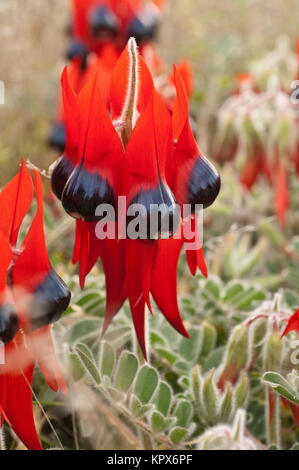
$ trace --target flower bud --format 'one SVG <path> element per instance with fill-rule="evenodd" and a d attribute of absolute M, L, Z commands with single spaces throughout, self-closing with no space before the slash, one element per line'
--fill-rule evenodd
<path fill-rule="evenodd" d="M 249 340 L 249 334 L 247 326 L 244 324 L 240 324 L 235 327 L 232 332 L 228 343 L 226 357 L 225 356 L 224 366 L 220 377 L 218 381 L 218 386 L 222 391 L 224 388 L 225 382 L 229 381 L 232 383 L 237 382 L 240 372 L 247 367 L 250 359 L 249 348 L 251 346 Z"/>

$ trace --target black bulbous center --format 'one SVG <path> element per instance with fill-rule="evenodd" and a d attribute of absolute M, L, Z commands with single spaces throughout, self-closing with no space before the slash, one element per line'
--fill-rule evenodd
<path fill-rule="evenodd" d="M 54 124 L 54 125 L 50 134 L 48 142 L 49 142 L 49 146 L 54 148 L 62 152 L 64 151 L 66 143 L 66 138 L 65 125 L 63 124 Z"/>
<path fill-rule="evenodd" d="M 0 341 L 6 345 L 14 338 L 18 330 L 18 325 L 19 325 L 17 313 L 13 305 L 9 303 L 4 303 L 6 304 L 0 305 Z"/>
<path fill-rule="evenodd" d="M 205 208 L 209 207 L 215 200 L 219 194 L 221 183 L 220 177 L 213 165 L 203 156 L 201 156 L 196 161 L 191 171 L 187 191 L 187 203 L 192 205 L 191 210 L 193 213 L 196 209 L 195 205 L 201 205 Z"/>
<path fill-rule="evenodd" d="M 114 192 L 108 181 L 96 172 L 93 173 L 85 169 L 82 164 L 74 170 L 65 187 L 62 196 L 62 203 L 65 210 L 68 214 L 75 218 L 81 218 L 88 222 L 93 222 L 101 220 L 104 217 L 101 215 L 97 215 L 99 206 L 106 204 L 111 205 L 115 210 L 116 202 Z"/>
<path fill-rule="evenodd" d="M 89 19 L 90 29 L 92 34 L 95 38 L 99 38 L 103 36 L 107 36 L 114 37 L 117 35 L 118 29 L 118 21 L 115 15 L 105 7 L 100 7 L 93 11 Z"/>
<path fill-rule="evenodd" d="M 66 52 L 66 58 L 69 62 L 76 58 L 80 58 L 84 60 L 85 62 L 89 51 L 85 44 L 79 40 L 73 39 L 69 44 L 69 45 Z"/>
<path fill-rule="evenodd" d="M 59 320 L 62 314 L 67 308 L 69 304 L 71 296 L 70 291 L 64 282 L 52 268 L 44 279 L 35 289 L 30 300 L 29 311 L 30 331 L 33 331 L 44 326 L 51 324 Z"/>
<path fill-rule="evenodd" d="M 68 159 L 66 155 L 62 155 L 59 160 L 54 169 L 51 176 L 51 186 L 53 191 L 57 198 L 61 200 L 63 191 L 66 184 L 74 169 L 73 163 Z"/>
<path fill-rule="evenodd" d="M 155 39 L 158 29 L 159 21 L 157 16 L 151 10 L 147 10 L 142 14 L 134 17 L 129 24 L 127 33 L 129 38 L 134 37 L 136 41 L 139 45 L 145 42 Z"/>
<path fill-rule="evenodd" d="M 153 189 L 139 191 L 130 202 L 127 213 L 127 236 L 131 239 L 135 239 L 156 240 L 162 238 L 171 238 L 178 229 L 180 225 L 181 219 L 180 209 L 169 187 L 160 180 L 157 188 Z"/>

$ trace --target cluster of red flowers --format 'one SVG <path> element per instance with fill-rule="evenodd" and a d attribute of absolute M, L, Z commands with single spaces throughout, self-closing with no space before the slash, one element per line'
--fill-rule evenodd
<path fill-rule="evenodd" d="M 17 241 L 22 222 L 32 203 L 34 187 L 29 171 L 23 161 L 18 175 L 0 191 L 1 214 L 0 219 L 0 244 L 1 248 L 0 289 L 0 426 L 6 420 L 26 446 L 32 449 L 42 449 L 35 429 L 32 405 L 32 384 L 34 367 L 37 362 L 49 386 L 56 392 L 59 388 L 66 394 L 66 385 L 56 358 L 51 336 L 51 325 L 58 320 L 69 304 L 71 295 L 69 289 L 53 269 L 50 264 L 45 243 L 43 223 L 43 191 L 40 175 L 34 170 L 35 194 L 37 209 L 33 221 L 22 244 L 18 246 Z"/>
<path fill-rule="evenodd" d="M 94 74 L 98 73 L 101 77 L 101 94 L 105 105 L 109 107 L 109 94 L 111 73 L 129 38 L 134 37 L 139 47 L 139 51 L 153 75 L 159 81 L 159 88 L 170 110 L 174 105 L 175 89 L 174 84 L 155 48 L 154 42 L 165 0 L 153 0 L 149 1 L 139 0 L 72 0 L 71 5 L 72 14 L 69 28 L 70 41 L 66 56 L 69 61 L 69 81 L 77 94 L 89 81 Z M 62 97 L 60 97 L 57 114 L 56 121 L 50 136 L 50 145 L 64 152 L 65 144 L 65 127 Z M 192 91 L 192 72 L 188 61 L 182 61 L 178 67 L 184 79 L 188 95 L 190 96 Z"/>
<path fill-rule="evenodd" d="M 103 223 L 103 215 L 96 210 L 102 204 L 113 206 L 116 214 L 120 212 L 128 214 L 128 209 L 135 203 L 142 204 L 145 210 L 144 221 L 149 224 L 153 206 L 164 206 L 159 214 L 161 222 L 166 216 L 173 220 L 177 201 L 179 205 L 189 204 L 191 208 L 189 219 L 197 249 L 187 249 L 186 254 L 190 270 L 194 276 L 197 265 L 206 277 L 207 271 L 199 239 L 196 204 L 206 207 L 213 203 L 220 189 L 220 178 L 214 167 L 199 151 L 190 126 L 187 92 L 180 72 L 174 67 L 174 81 L 177 93 L 172 114 L 154 87 L 152 76 L 137 48 L 135 40 L 131 38 L 112 71 L 108 107 L 101 94 L 101 76 L 97 73 L 78 94 L 72 88 L 66 68 L 62 77 L 62 91 L 66 124 L 66 149 L 52 172 L 52 187 L 67 213 L 77 219 L 73 263 L 79 262 L 80 287 L 84 286 L 85 277 L 100 257 L 106 278 L 107 302 L 103 333 L 128 296 L 134 324 L 141 349 L 146 357 L 144 322 L 145 304 L 151 310 L 150 293 L 167 320 L 183 335 L 188 336 L 181 319 L 177 302 L 176 270 L 179 254 L 185 241 L 183 228 L 187 221 L 180 219 L 178 228 L 173 228 L 164 240 L 160 223 L 155 234 L 133 240 L 126 236 L 119 235 L 118 219 Z M 116 236 L 99 239 L 96 234 L 101 222 Z M 124 209 L 119 207 L 118 196 L 124 196 L 126 201 Z"/>
<path fill-rule="evenodd" d="M 295 83 L 296 73 L 299 67 L 299 49 L 297 55 L 287 49 L 284 40 L 276 49 L 255 66 L 250 74 L 242 74 L 237 77 L 238 86 L 233 95 L 227 99 L 218 112 L 217 130 L 214 141 L 214 153 L 215 159 L 227 161 L 237 160 L 237 164 L 240 168 L 240 183 L 250 191 L 259 178 L 263 177 L 273 189 L 275 194 L 275 210 L 280 224 L 285 226 L 286 216 L 289 205 L 289 175 L 292 168 L 299 174 L 298 100 L 298 84 Z"/>

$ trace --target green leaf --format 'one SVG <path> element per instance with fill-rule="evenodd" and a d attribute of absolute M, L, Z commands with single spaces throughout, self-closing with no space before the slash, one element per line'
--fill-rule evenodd
<path fill-rule="evenodd" d="M 215 279 L 210 279 L 206 281 L 205 284 L 204 295 L 209 294 L 211 297 L 212 298 L 216 300 L 220 298 L 220 287 L 219 280 L 216 281 Z"/>
<path fill-rule="evenodd" d="M 123 392 L 127 392 L 132 384 L 136 375 L 138 367 L 138 361 L 135 355 L 126 351 L 123 351 L 119 359 L 115 376 L 114 380 L 114 384 L 115 388 Z"/>
<path fill-rule="evenodd" d="M 100 384 L 101 382 L 101 378 L 93 357 L 91 352 L 90 351 L 85 345 L 78 343 L 74 348 L 74 350 L 77 354 L 83 365 L 93 379 L 96 383 L 96 384 Z"/>
<path fill-rule="evenodd" d="M 82 364 L 76 353 L 70 352 L 69 357 L 70 359 L 72 376 L 74 380 L 75 381 L 79 381 L 85 374 L 85 369 Z"/>
<path fill-rule="evenodd" d="M 241 408 L 244 407 L 244 402 L 245 404 L 248 395 L 249 385 L 248 376 L 243 371 L 237 385 L 234 390 L 234 401 L 235 409 Z"/>
<path fill-rule="evenodd" d="M 104 341 L 101 348 L 100 361 L 100 367 L 101 375 L 110 377 L 112 373 L 114 367 L 115 359 L 115 352 L 113 348 L 109 343 L 105 342 Z"/>
<path fill-rule="evenodd" d="M 160 348 L 156 348 L 156 352 L 163 358 L 166 359 L 172 366 L 178 359 L 178 355 L 167 349 L 162 348 L 158 347 Z"/>
<path fill-rule="evenodd" d="M 140 418 L 144 416 L 153 406 L 154 405 L 150 404 L 143 405 L 138 398 L 134 395 L 133 395 L 131 399 L 130 408 L 132 413 L 135 418 Z"/>
<path fill-rule="evenodd" d="M 165 382 L 161 382 L 159 386 L 159 387 L 155 402 L 157 409 L 157 410 L 165 416 L 167 416 L 168 413 L 170 408 L 172 397 L 172 392 L 170 386 Z"/>
<path fill-rule="evenodd" d="M 214 370 L 211 370 L 205 379 L 203 384 L 202 395 L 202 404 L 205 410 L 205 415 L 206 419 L 209 424 L 214 424 L 217 422 L 218 412 L 218 399 L 216 387 L 214 381 Z"/>
<path fill-rule="evenodd" d="M 93 318 L 90 318 L 79 321 L 70 328 L 67 333 L 68 340 L 70 343 L 74 343 L 78 342 L 85 336 L 96 331 L 99 331 L 100 325 L 100 324 L 99 320 Z"/>
<path fill-rule="evenodd" d="M 210 355 L 208 356 L 204 366 L 204 372 L 206 372 L 213 368 L 216 368 L 221 364 L 223 357 L 225 353 L 225 346 L 221 346 L 210 353 Z"/>
<path fill-rule="evenodd" d="M 243 291 L 243 287 L 242 283 L 238 282 L 232 282 L 234 283 L 230 283 L 226 288 L 225 294 L 223 299 L 225 303 L 226 302 L 231 303 L 231 300 L 233 303 L 233 299 Z"/>
<path fill-rule="evenodd" d="M 279 373 L 275 372 L 266 372 L 263 376 L 263 380 L 277 392 L 281 395 L 286 398 L 290 401 L 298 405 L 299 405 L 299 393 L 294 389 L 292 387 Z"/>
<path fill-rule="evenodd" d="M 170 433 L 170 438 L 173 443 L 174 444 L 176 445 L 180 443 L 188 434 L 188 430 L 179 427 L 175 427 Z"/>
<path fill-rule="evenodd" d="M 188 401 L 187 400 L 183 400 L 178 403 L 178 404 L 175 410 L 174 415 L 177 419 L 177 423 L 176 424 L 180 427 L 187 427 L 190 423 L 193 413 L 193 408 L 192 404 Z"/>
<path fill-rule="evenodd" d="M 137 376 L 135 388 L 134 392 L 141 402 L 141 403 L 145 404 L 149 402 L 158 384 L 158 375 L 155 369 L 146 365 L 142 367 Z"/>
<path fill-rule="evenodd" d="M 230 382 L 227 382 L 226 387 L 225 393 L 221 403 L 220 411 L 219 416 L 219 421 L 220 421 L 224 423 L 228 422 L 231 416 L 233 408 L 233 391 Z"/>
<path fill-rule="evenodd" d="M 167 418 L 162 414 L 158 411 L 154 411 L 151 416 L 151 425 L 154 432 L 154 433 L 158 433 L 166 431 L 168 428 L 174 424 L 176 420 L 173 418 Z"/>
<path fill-rule="evenodd" d="M 211 351 L 215 350 L 215 346 L 217 338 L 217 333 L 215 327 L 207 321 L 203 321 L 201 325 L 202 336 L 202 340 L 201 351 L 200 353 L 201 357 L 205 357 L 209 355 Z"/>
<path fill-rule="evenodd" d="M 180 343 L 179 352 L 182 358 L 189 362 L 193 364 L 197 361 L 201 350 L 202 340 L 202 336 L 201 329 L 197 328 L 190 328 L 189 333 L 190 339 L 183 338 Z"/>

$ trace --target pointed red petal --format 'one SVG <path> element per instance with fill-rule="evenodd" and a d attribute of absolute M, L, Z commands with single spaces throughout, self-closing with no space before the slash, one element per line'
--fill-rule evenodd
<path fill-rule="evenodd" d="M 166 106 L 159 95 L 155 90 L 153 96 L 153 114 L 154 126 L 156 149 L 156 154 L 158 159 L 159 171 L 162 181 L 165 181 L 165 171 L 170 162 L 174 162 L 174 154 L 173 137 L 172 122 L 170 114 Z"/>
<path fill-rule="evenodd" d="M 177 265 L 182 246 L 183 246 L 183 236 L 178 239 L 173 238 L 166 240 L 160 240 L 158 254 L 152 271 L 151 280 L 151 293 L 157 305 L 167 320 L 179 333 L 188 338 L 189 336 L 182 322 L 177 302 Z"/>
<path fill-rule="evenodd" d="M 32 450 L 43 450 L 36 432 L 33 415 L 32 398 L 32 385 L 34 366 L 34 361 L 30 347 L 30 339 L 25 347 L 22 336 L 16 345 L 14 341 L 5 347 L 5 351 L 6 365 L 0 365 L 0 410 L 2 410 L 5 419 L 10 425 L 18 436 L 27 447 Z M 21 354 L 24 362 L 28 365 L 22 369 L 16 369 L 14 358 L 16 354 Z"/>
<path fill-rule="evenodd" d="M 51 326 L 46 326 L 30 333 L 30 338 L 33 351 L 33 355 L 37 361 L 44 377 L 50 387 L 56 392 L 60 389 L 65 394 L 67 394 L 67 388 L 58 362 L 56 356 L 51 334 Z"/>
<path fill-rule="evenodd" d="M 11 245 L 15 246 L 17 241 L 19 230 L 23 220 L 31 205 L 33 197 L 33 183 L 29 172 L 22 158 L 21 168 L 19 172 L 3 189 L 0 194 L 0 203 L 1 207 L 0 216 L 0 229 L 7 239 L 10 240 Z"/>
<path fill-rule="evenodd" d="M 82 219 L 77 219 L 76 221 L 75 240 L 73 252 L 72 263 L 75 264 L 79 261 L 80 256 L 81 242 L 81 235 L 84 225 L 84 221 L 83 223 Z"/>
<path fill-rule="evenodd" d="M 158 250 L 158 242 L 151 240 L 146 241 L 142 240 L 137 240 L 136 243 L 137 258 L 139 263 L 139 274 L 141 281 L 143 296 L 146 303 L 152 315 L 152 310 L 150 302 L 150 289 L 151 275 L 152 269 Z"/>
<path fill-rule="evenodd" d="M 131 311 L 133 321 L 138 341 L 141 349 L 145 358 L 147 358 L 145 339 L 145 301 L 144 299 L 142 285 L 140 277 L 139 262 L 136 245 L 137 245 L 137 241 L 128 239 L 126 242 L 126 274 L 127 288 Z"/>
<path fill-rule="evenodd" d="M 184 83 L 188 98 L 190 99 L 193 89 L 193 75 L 191 65 L 189 61 L 185 60 L 183 60 L 178 64 L 177 69 L 177 70 L 180 74 L 184 82 Z"/>
<path fill-rule="evenodd" d="M 122 306 L 126 298 L 125 279 L 125 240 L 119 240 L 107 239 L 102 241 L 102 248 L 100 257 L 102 262 L 106 280 L 106 308 L 104 322 L 102 332 L 102 336 L 105 333 L 115 315 L 116 315 Z"/>
<path fill-rule="evenodd" d="M 82 130 L 79 148 L 79 156 L 84 159 L 84 165 L 93 168 L 101 168 L 101 173 L 104 177 L 103 172 L 108 172 L 108 177 L 112 178 L 113 174 L 112 168 L 117 165 L 123 153 L 121 142 L 113 125 L 98 91 L 101 84 L 98 72 L 94 77 L 81 91 L 78 96 L 78 107 L 80 115 L 79 123 Z"/>
<path fill-rule="evenodd" d="M 13 257 L 13 255 L 9 242 L 1 232 L 0 233 L 0 251 L 1 255 L 0 272 L 0 304 L 2 303 L 6 285 L 7 272 Z"/>
<path fill-rule="evenodd" d="M 117 62 L 113 70 L 111 78 L 111 88 L 110 97 L 112 120 L 117 119 L 121 117 L 128 92 L 130 84 L 131 56 L 128 45 L 127 45 Z M 154 89 L 153 80 L 151 74 L 142 57 L 138 54 L 138 84 L 137 91 L 138 95 L 137 98 L 137 108 L 140 114 L 143 112 Z"/>
<path fill-rule="evenodd" d="M 68 70 L 66 66 L 61 77 L 62 96 L 63 102 L 65 123 L 66 133 L 66 142 L 65 153 L 66 157 L 70 159 L 75 164 L 77 160 L 78 150 L 78 125 L 77 102 L 77 96 L 72 87 L 69 80 L 68 75 Z"/>
<path fill-rule="evenodd" d="M 37 210 L 33 221 L 23 243 L 23 251 L 17 259 L 14 266 L 14 281 L 18 280 L 22 282 L 16 284 L 26 286 L 28 292 L 31 292 L 38 283 L 43 279 L 50 269 L 50 264 L 45 239 L 43 220 L 43 190 L 41 178 L 38 172 L 34 169 L 34 177 L 36 194 Z"/>
<path fill-rule="evenodd" d="M 13 274 L 13 282 L 15 295 L 15 300 L 20 307 L 20 326 L 26 330 L 28 326 L 28 321 L 27 314 L 24 310 L 24 302 L 21 293 L 19 289 L 24 290 L 28 294 L 32 292 L 36 286 L 42 282 L 51 268 L 47 251 L 45 240 L 43 221 L 43 191 L 41 178 L 38 172 L 34 169 L 34 176 L 36 193 L 37 209 L 34 219 L 22 245 L 23 250 L 14 263 Z"/>
<path fill-rule="evenodd" d="M 180 73 L 174 64 L 174 80 L 176 88 L 176 96 L 173 113 L 173 129 L 174 139 L 176 142 L 179 138 L 188 119 L 189 115 L 188 109 L 189 103 L 188 97 L 185 86 L 184 82 Z"/>
<path fill-rule="evenodd" d="M 85 279 L 88 273 L 88 268 L 89 252 L 90 248 L 89 241 L 89 228 L 87 224 L 85 222 L 81 235 L 80 251 L 79 268 L 79 280 L 81 289 L 83 289 L 85 284 Z"/>
<path fill-rule="evenodd" d="M 200 236 L 198 222 L 198 215 L 194 215 L 189 220 L 191 233 L 195 235 L 190 239 L 185 239 L 185 243 L 186 253 L 187 260 L 190 271 L 193 276 L 196 274 L 196 269 L 199 268 L 204 277 L 208 278 L 208 272 L 204 256 L 203 250 L 201 246 Z M 184 232 L 185 236 L 187 231 L 185 228 L 187 221 L 184 221 Z M 189 244 L 193 245 L 191 250 L 187 248 Z"/>
<path fill-rule="evenodd" d="M 147 190 L 151 187 L 156 187 L 158 183 L 158 171 L 155 138 L 154 118 L 153 109 L 153 95 L 144 112 L 139 118 L 130 138 L 125 153 L 125 170 L 128 175 L 125 182 L 126 184 L 126 195 L 130 194 L 129 200 L 142 188 Z"/>
<path fill-rule="evenodd" d="M 299 309 L 297 310 L 296 310 L 294 314 L 289 318 L 288 323 L 286 327 L 281 336 L 282 337 L 284 336 L 291 331 L 299 331 Z"/>

